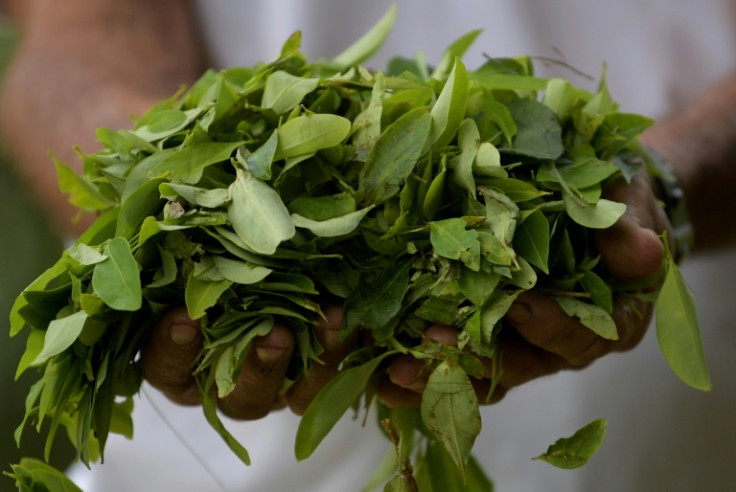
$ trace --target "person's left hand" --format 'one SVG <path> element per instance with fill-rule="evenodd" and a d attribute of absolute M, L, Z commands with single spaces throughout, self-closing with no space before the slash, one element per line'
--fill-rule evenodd
<path fill-rule="evenodd" d="M 555 301 L 536 291 L 528 291 L 520 295 L 505 317 L 511 329 L 502 330 L 499 339 L 499 348 L 502 355 L 502 374 L 489 403 L 497 402 L 512 388 L 534 379 L 566 369 L 581 369 L 610 352 L 628 350 L 636 346 L 644 335 L 652 317 L 653 304 L 629 296 L 614 298 L 613 318 L 618 330 L 618 340 L 607 340 L 597 335 L 574 318 L 568 317 Z M 658 235 L 671 227 L 654 194 L 652 180 L 646 173 L 640 172 L 629 186 L 621 180 L 606 191 L 606 198 L 627 204 L 627 211 L 614 226 L 596 233 L 596 244 L 606 268 L 616 277 L 623 280 L 645 280 L 658 272 L 664 261 L 664 247 Z M 382 382 L 377 395 L 388 406 L 404 405 L 419 406 L 428 375 L 425 362 L 403 354 L 393 360 L 389 369 L 390 378 Z M 480 402 L 485 402 L 490 388 L 493 371 L 492 361 L 485 358 L 483 362 L 485 370 L 484 378 L 479 380 L 471 378 Z M 426 332 L 427 339 L 456 345 L 458 331 L 453 328 L 435 325 Z"/>

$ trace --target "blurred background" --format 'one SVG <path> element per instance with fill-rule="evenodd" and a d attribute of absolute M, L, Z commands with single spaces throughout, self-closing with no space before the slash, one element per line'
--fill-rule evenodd
<path fill-rule="evenodd" d="M 9 164 L 4 149 L 0 148 L 0 321 L 0 396 L 0 470 L 8 472 L 10 464 L 17 463 L 22 456 L 43 457 L 44 440 L 39 435 L 27 429 L 23 434 L 20 450 L 14 444 L 14 431 L 22 421 L 24 414 L 24 400 L 29 388 L 39 377 L 35 372 L 29 371 L 16 382 L 14 378 L 16 367 L 25 347 L 25 337 L 8 338 L 7 334 L 9 330 L 8 318 L 14 299 L 30 282 L 57 259 L 62 250 L 62 240 L 54 235 L 47 218 Z M 15 34 L 13 28 L 6 19 L 0 19 L 0 75 L 4 69 L 13 49 Z M 55 441 L 51 462 L 62 469 L 73 459 L 74 452 L 64 435 Z M 9 482 L 0 488 L 5 490 Z"/>

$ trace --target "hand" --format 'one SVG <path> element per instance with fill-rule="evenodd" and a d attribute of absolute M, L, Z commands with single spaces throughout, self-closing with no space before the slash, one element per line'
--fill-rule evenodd
<path fill-rule="evenodd" d="M 643 337 L 651 318 L 653 310 L 652 304 L 631 297 L 614 299 L 613 318 L 618 329 L 619 340 L 607 340 L 597 335 L 577 320 L 566 315 L 555 301 L 538 292 L 528 291 L 520 296 L 505 317 L 512 329 L 501 331 L 499 346 L 502 356 L 502 375 L 489 403 L 497 402 L 512 388 L 539 377 L 555 373 L 563 369 L 580 369 L 612 351 L 624 351 L 635 347 Z M 657 273 L 664 260 L 664 248 L 657 234 L 670 228 L 666 215 L 655 199 L 652 179 L 644 172 L 636 176 L 630 186 L 623 182 L 617 183 L 606 192 L 606 198 L 627 204 L 627 211 L 614 226 L 597 234 L 596 243 L 604 264 L 611 273 L 622 280 L 643 280 Z M 380 385 L 378 396 L 388 406 L 405 405 L 419 406 L 428 375 L 424 369 L 425 363 L 410 356 L 400 356 L 393 360 L 389 370 L 390 378 Z M 454 329 L 437 325 L 425 332 L 428 339 L 456 345 L 458 332 Z M 484 402 L 488 393 L 493 368 L 490 360 L 484 360 L 484 379 L 472 380 L 480 401 Z"/>
<path fill-rule="evenodd" d="M 342 314 L 341 308 L 332 306 L 324 310 L 327 320 L 321 320 L 316 328 L 316 335 L 324 350 L 320 357 L 324 364 L 315 364 L 307 377 L 300 379 L 283 395 L 279 394 L 294 348 L 295 343 L 291 330 L 277 323 L 268 335 L 256 338 L 243 366 L 235 389 L 226 397 L 218 400 L 219 409 L 231 418 L 251 420 L 263 417 L 271 411 L 288 406 L 296 413 L 301 415 L 323 386 L 337 374 L 338 364 L 353 350 L 354 342 L 350 339 L 343 343 L 339 339 L 340 322 Z M 143 372 L 146 379 L 174 402 L 185 405 L 195 405 L 201 402 L 198 388 L 192 373 L 192 367 L 201 348 L 202 338 L 199 322 L 189 319 L 185 308 L 177 308 L 167 312 L 155 327 L 151 338 L 143 353 Z"/>

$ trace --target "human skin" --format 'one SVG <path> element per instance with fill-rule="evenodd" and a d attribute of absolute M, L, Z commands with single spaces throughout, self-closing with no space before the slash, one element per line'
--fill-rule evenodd
<path fill-rule="evenodd" d="M 21 42 L 0 94 L 0 129 L 21 173 L 66 233 L 80 233 L 86 223 L 68 226 L 76 212 L 58 191 L 53 166 L 45 151 L 50 149 L 60 160 L 71 165 L 78 163 L 71 145 L 90 151 L 98 146 L 93 137 L 96 127 L 123 128 L 131 126 L 130 115 L 138 114 L 196 78 L 207 64 L 191 4 L 185 0 L 68 0 L 62 3 L 51 0 L 18 0 L 7 2 L 20 27 Z M 562 312 L 555 302 L 536 292 L 528 292 L 519 298 L 505 319 L 516 330 L 507 330 L 502 342 L 504 373 L 493 399 L 499 400 L 510 388 L 563 369 L 579 369 L 610 352 L 631 349 L 642 339 L 651 318 L 652 305 L 641 301 L 615 302 L 614 317 L 621 338 L 617 341 L 604 340 Z M 735 181 L 734 166 L 723 166 L 736 138 L 735 103 L 736 79 L 726 81 L 717 93 L 707 95 L 695 108 L 663 123 L 650 132 L 650 142 L 671 159 L 681 177 L 693 215 L 700 250 L 735 242 L 736 229 L 723 234 L 709 211 L 734 210 L 736 202 L 726 203 L 727 191 Z M 295 343 L 289 329 L 277 324 L 269 335 L 256 339 L 232 394 L 218 402 L 221 410 L 233 418 L 256 419 L 286 405 L 300 415 L 325 383 L 337 373 L 337 365 L 352 348 L 352 341 L 339 342 L 340 308 L 327 307 L 327 319 L 316 327 L 317 336 L 324 348 L 324 365 L 316 365 L 310 374 L 282 396 L 279 392 Z M 627 212 L 611 229 L 600 232 L 596 241 L 607 269 L 624 280 L 646 279 L 660 268 L 665 252 L 657 235 L 670 227 L 666 217 L 657 203 L 651 180 L 640 174 L 631 187 L 618 183 L 607 190 L 607 197 L 628 204 Z M 160 320 L 143 355 L 145 378 L 170 398 L 180 404 L 197 404 L 200 399 L 190 370 L 202 343 L 198 322 L 189 319 L 182 309 L 173 309 Z M 418 404 L 426 379 L 421 363 L 409 357 L 397 357 L 390 366 L 389 377 L 380 384 L 379 396 L 387 405 Z M 449 327 L 435 326 L 426 335 L 452 344 L 457 332 Z M 486 378 L 474 382 L 479 393 L 485 395 L 490 383 L 491 363 L 486 361 Z M 704 171 L 721 178 L 705 193 Z M 722 123 L 716 134 L 712 121 Z"/>

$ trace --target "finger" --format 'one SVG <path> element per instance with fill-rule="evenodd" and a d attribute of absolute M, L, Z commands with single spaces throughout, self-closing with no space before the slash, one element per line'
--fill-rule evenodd
<path fill-rule="evenodd" d="M 342 314 L 342 308 L 335 306 L 330 306 L 325 311 L 326 320 L 321 319 L 316 329 L 317 338 L 324 350 L 320 357 L 323 364 L 315 364 L 307 375 L 296 382 L 289 390 L 285 396 L 289 406 L 296 414 L 302 415 L 314 398 L 325 385 L 338 374 L 338 367 L 340 363 L 352 350 L 355 344 L 355 338 L 351 336 L 345 341 L 340 340 L 340 333 Z"/>
<path fill-rule="evenodd" d="M 500 363 L 496 363 L 495 368 L 492 360 L 487 359 L 483 360 L 484 366 L 484 376 L 489 379 L 498 376 L 497 372 L 500 365 L 499 387 L 503 388 L 502 393 L 509 389 L 523 384 L 534 379 L 553 374 L 564 368 L 570 367 L 569 363 L 561 357 L 536 347 L 524 340 L 517 332 L 510 330 L 501 334 L 498 344 Z"/>
<path fill-rule="evenodd" d="M 189 319 L 185 307 L 177 307 L 166 313 L 156 325 L 142 354 L 143 375 L 150 384 L 158 389 L 177 404 L 192 405 L 200 402 L 199 392 L 194 378 L 192 374 L 192 368 L 201 347 L 202 336 L 199 322 Z"/>
<path fill-rule="evenodd" d="M 596 232 L 596 245 L 602 256 L 603 263 L 613 275 L 624 280 L 644 279 L 656 274 L 664 260 L 664 247 L 658 235 L 669 228 L 669 222 L 663 209 L 659 206 L 653 193 L 650 178 L 643 172 L 634 177 L 630 186 L 621 180 L 607 190 L 606 195 L 608 199 L 627 204 L 627 209 L 623 216 L 610 228 Z"/>
<path fill-rule="evenodd" d="M 417 407 L 421 405 L 422 394 L 395 384 L 388 379 L 384 379 L 379 382 L 377 390 L 377 396 L 382 403 L 390 408 L 393 408 L 398 406 Z"/>
<path fill-rule="evenodd" d="M 218 401 L 218 406 L 224 414 L 236 419 L 251 420 L 260 418 L 268 414 L 272 409 L 279 408 L 284 405 L 279 396 L 279 390 L 282 384 L 289 365 L 295 342 L 292 332 L 283 325 L 275 324 L 272 330 L 267 335 L 256 338 L 240 372 L 235 389 L 229 394 Z"/>
<path fill-rule="evenodd" d="M 575 319 L 567 315 L 554 300 L 542 294 L 532 291 L 527 291 L 519 296 L 507 314 L 506 318 L 522 338 L 531 345 L 562 358 L 572 366 L 582 367 L 588 364 L 598 357 L 612 350 L 613 341 L 601 337 Z"/>
<path fill-rule="evenodd" d="M 429 375 L 427 371 L 427 366 L 426 361 L 418 359 L 410 355 L 400 355 L 393 358 L 388 370 L 390 381 L 399 387 L 419 393 L 423 392 Z M 441 342 L 447 345 L 457 346 L 458 330 L 454 328 L 441 325 L 433 325 L 425 332 L 422 343 Z"/>

